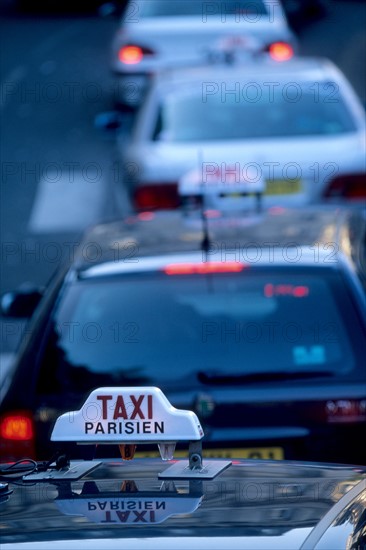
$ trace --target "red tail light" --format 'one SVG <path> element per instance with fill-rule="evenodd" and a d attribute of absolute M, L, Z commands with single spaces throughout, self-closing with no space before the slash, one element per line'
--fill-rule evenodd
<path fill-rule="evenodd" d="M 154 52 L 150 49 L 135 45 L 126 45 L 121 47 L 118 53 L 118 57 L 121 62 L 125 64 L 137 64 L 141 62 L 144 56 L 149 55 L 153 55 Z"/>
<path fill-rule="evenodd" d="M 34 436 L 32 419 L 26 414 L 20 412 L 18 413 L 13 413 L 12 415 L 6 416 L 2 419 L 0 426 L 0 431 L 1 437 L 5 439 L 16 440 L 28 440 L 33 439 Z"/>
<path fill-rule="evenodd" d="M 22 458 L 24 457 L 35 458 L 34 444 L 34 438 L 35 434 L 33 418 L 31 413 L 27 411 L 13 411 L 2 416 L 0 420 L 0 436 L 2 440 L 2 457 L 9 460 Z"/>
<path fill-rule="evenodd" d="M 294 54 L 293 48 L 290 44 L 283 42 L 275 42 L 270 45 L 268 49 L 269 54 L 272 59 L 276 61 L 286 61 L 292 58 Z"/>
<path fill-rule="evenodd" d="M 330 181 L 324 193 L 324 198 L 340 198 L 352 200 L 360 200 L 366 198 L 366 173 L 362 173 L 360 174 L 351 174 L 338 176 Z"/>
<path fill-rule="evenodd" d="M 366 399 L 337 399 L 327 401 L 325 405 L 325 409 L 327 421 L 331 423 L 345 423 L 366 422 Z"/>
<path fill-rule="evenodd" d="M 164 267 L 164 272 L 168 275 L 176 275 L 199 274 L 217 273 L 236 272 L 241 272 L 246 266 L 245 264 L 237 262 L 207 262 L 198 264 L 190 263 L 174 264 L 170 264 Z"/>
<path fill-rule="evenodd" d="M 166 184 L 161 184 L 145 185 L 136 189 L 134 196 L 135 207 L 139 210 L 173 209 L 179 208 L 180 204 L 180 200 L 178 192 L 178 186 L 174 183 L 170 183 Z"/>

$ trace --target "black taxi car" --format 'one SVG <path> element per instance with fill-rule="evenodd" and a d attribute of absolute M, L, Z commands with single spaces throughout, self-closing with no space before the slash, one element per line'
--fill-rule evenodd
<path fill-rule="evenodd" d="M 112 443 L 120 448 L 123 457 L 139 443 L 158 444 L 164 463 L 155 459 L 138 459 L 134 461 L 108 460 L 71 461 L 64 454 L 46 464 L 27 460 L 0 466 L 0 491 L 2 550 L 38 550 L 51 547 L 68 550 L 84 548 L 127 549 L 217 549 L 344 550 L 360 550 L 366 543 L 366 467 L 360 467 L 299 462 L 250 460 L 212 460 L 202 458 L 203 428 L 194 412 L 174 408 L 158 387 L 104 387 L 95 389 L 77 411 L 69 411 L 57 419 L 50 438 L 61 442 L 72 440 L 90 446 Z M 176 440 L 185 442 L 186 460 L 172 460 Z"/>
<path fill-rule="evenodd" d="M 364 285 L 365 219 L 360 210 L 288 210 L 277 208 L 265 212 L 235 217 L 207 209 L 205 220 L 193 212 L 143 212 L 112 223 L 94 227 L 86 236 L 71 267 L 59 273 L 39 303 L 28 328 L 16 362 L 3 383 L 0 428 L 3 458 L 12 459 L 27 457 L 47 460 L 59 446 L 49 438 L 54 419 L 62 412 L 80 407 L 89 391 L 101 386 L 159 386 L 175 407 L 195 410 L 205 431 L 205 454 L 219 457 L 306 460 L 364 464 L 366 460 L 364 441 L 366 424 L 366 314 Z M 39 298 L 36 293 L 4 295 L 3 310 L 10 316 L 31 310 Z M 105 448 L 97 447 L 97 457 Z"/>

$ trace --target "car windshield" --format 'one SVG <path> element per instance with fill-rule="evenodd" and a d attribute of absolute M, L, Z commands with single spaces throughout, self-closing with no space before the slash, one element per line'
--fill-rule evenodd
<path fill-rule="evenodd" d="M 258 269 L 247 268 L 241 273 L 228 273 L 205 275 L 173 275 L 144 273 L 78 281 L 68 287 L 55 311 L 48 331 L 43 363 L 42 379 L 48 391 L 85 391 L 99 385 L 155 385 L 162 388 L 193 388 L 226 375 L 233 378 L 263 374 L 263 380 L 284 379 L 293 377 L 293 373 L 303 373 L 304 377 L 324 375 L 332 377 L 347 374 L 355 367 L 355 355 L 347 335 L 347 324 L 333 295 L 338 293 L 331 287 L 343 284 L 336 275 L 324 280 L 324 274 L 292 273 L 279 269 L 266 273 Z"/>
<path fill-rule="evenodd" d="M 186 89 L 174 94 L 167 94 L 162 103 L 154 133 L 154 139 L 172 142 L 181 142 L 246 139 L 301 136 L 334 136 L 355 130 L 355 124 L 342 98 L 337 91 L 336 83 L 328 83 L 321 87 L 325 93 L 319 93 L 309 85 L 302 85 L 295 83 L 287 87 L 286 94 L 280 85 L 270 87 L 271 82 L 261 84 L 254 82 L 241 86 L 239 82 L 223 83 L 206 81 L 199 86 L 199 91 Z"/>
<path fill-rule="evenodd" d="M 221 18 L 227 15 L 239 15 L 252 14 L 259 15 L 266 14 L 267 10 L 262 0 L 227 0 L 224 2 L 212 2 L 192 0 L 143 0 L 141 3 L 141 10 L 140 15 L 143 17 L 180 16 L 201 16 L 211 17 L 216 15 Z"/>

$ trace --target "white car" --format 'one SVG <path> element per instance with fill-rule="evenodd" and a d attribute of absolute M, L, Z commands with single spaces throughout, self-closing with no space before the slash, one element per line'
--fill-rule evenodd
<path fill-rule="evenodd" d="M 162 69 L 201 64 L 212 54 L 212 50 L 218 47 L 234 44 L 252 52 L 271 50 L 275 56 L 291 56 L 297 45 L 295 36 L 289 27 L 280 0 L 230 0 L 209 2 L 204 0 L 131 0 L 128 4 L 123 16 L 120 26 L 113 39 L 111 65 L 113 71 L 118 77 L 116 95 L 120 102 L 133 105 L 139 103 L 146 87 L 148 76 Z"/>
<path fill-rule="evenodd" d="M 119 132 L 117 144 L 124 174 L 124 181 L 138 209 L 173 208 L 179 204 L 178 185 L 203 185 L 208 189 L 216 186 L 221 197 L 229 196 L 236 191 L 240 196 L 252 193 L 263 193 L 263 207 L 276 205 L 299 206 L 332 197 L 365 200 L 365 114 L 363 106 L 343 74 L 330 61 L 310 58 L 294 58 L 286 63 L 263 60 L 243 65 L 214 65 L 171 72 L 158 76 L 136 118 L 131 137 Z"/>

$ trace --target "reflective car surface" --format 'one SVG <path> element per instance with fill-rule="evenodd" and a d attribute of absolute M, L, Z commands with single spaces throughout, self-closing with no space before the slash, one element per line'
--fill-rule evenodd
<path fill-rule="evenodd" d="M 174 72 L 158 77 L 137 117 L 131 139 L 127 140 L 121 132 L 118 142 L 118 151 L 125 170 L 124 180 L 138 208 L 170 208 L 177 205 L 177 184 L 192 170 L 198 171 L 201 184 L 215 183 L 226 184 L 247 181 L 249 186 L 261 180 L 265 185 L 263 205 L 300 205 L 325 199 L 365 199 L 365 114 L 361 104 L 345 78 L 333 64 L 324 60 L 296 58 L 288 62 L 278 63 L 264 60 L 249 64 L 228 66 L 216 65 Z"/>
<path fill-rule="evenodd" d="M 360 530 L 365 524 L 365 469 L 323 464 L 238 460 L 213 480 L 179 480 L 161 481 L 157 475 L 171 465 L 150 458 L 127 463 L 104 461 L 80 479 L 74 480 L 10 483 L 9 488 L 13 492 L 2 497 L 1 512 L 2 550 L 32 550 L 50 547 L 70 549 L 83 548 L 139 548 L 158 549 L 179 548 L 206 549 L 210 548 L 271 549 L 290 550 L 316 548 L 357 550 L 365 541 Z M 323 537 L 331 536 L 332 526 L 328 529 L 323 527 L 328 515 L 336 515 L 341 511 L 337 521 L 344 532 L 324 545 L 324 538 L 319 537 L 319 525 Z M 354 501 L 350 501 L 348 494 L 358 494 Z"/>
<path fill-rule="evenodd" d="M 246 51 L 252 52 L 265 51 L 273 44 L 283 42 L 292 49 L 296 46 L 296 38 L 288 26 L 285 15 L 279 0 L 271 1 L 264 0 L 246 1 L 207 2 L 199 0 L 134 0 L 129 2 L 121 20 L 121 24 L 113 40 L 111 65 L 119 80 L 119 88 L 121 101 L 132 104 L 138 103 L 143 95 L 149 75 L 163 69 L 194 65 L 206 61 L 216 47 L 235 45 Z"/>
<path fill-rule="evenodd" d="M 74 265 L 53 284 L 41 303 L 28 329 L 16 364 L 4 384 L 1 424 L 5 457 L 34 456 L 45 459 L 56 445 L 48 446 L 50 427 L 58 413 L 79 405 L 88 391 L 100 385 L 155 385 L 161 387 L 174 405 L 195 410 L 204 426 L 207 453 L 216 456 L 303 459 L 361 463 L 365 460 L 364 447 L 357 443 L 363 439 L 366 424 L 365 345 L 364 245 L 365 219 L 356 211 L 276 211 L 272 214 L 225 218 L 216 217 L 209 220 L 209 249 L 203 250 L 202 219 L 177 213 L 144 213 L 117 223 L 98 226 L 87 235 Z"/>

